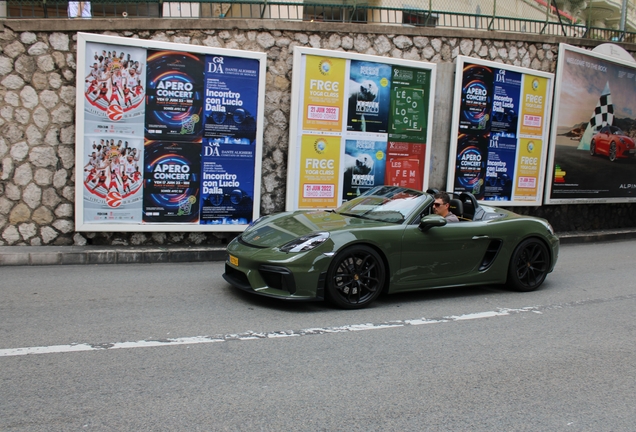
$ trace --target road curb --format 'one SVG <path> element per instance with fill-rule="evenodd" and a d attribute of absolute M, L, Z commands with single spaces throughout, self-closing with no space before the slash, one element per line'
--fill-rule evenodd
<path fill-rule="evenodd" d="M 221 261 L 225 260 L 225 246 L 189 247 L 108 247 L 76 246 L 37 246 L 33 247 L 25 246 L 7 247 L 0 247 L 0 266 L 58 265 L 103 264 L 131 264 Z"/>
<path fill-rule="evenodd" d="M 620 229 L 618 230 L 609 230 L 589 232 L 569 232 L 557 233 L 561 244 L 583 243 L 602 242 L 623 240 L 636 238 L 636 229 Z"/>

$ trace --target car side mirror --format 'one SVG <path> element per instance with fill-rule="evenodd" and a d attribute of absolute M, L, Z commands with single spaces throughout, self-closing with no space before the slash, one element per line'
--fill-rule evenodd
<path fill-rule="evenodd" d="M 439 227 L 447 225 L 447 221 L 444 217 L 434 214 L 430 214 L 432 215 L 427 215 L 422 218 L 419 225 L 419 229 L 423 232 L 427 231 L 433 227 Z"/>

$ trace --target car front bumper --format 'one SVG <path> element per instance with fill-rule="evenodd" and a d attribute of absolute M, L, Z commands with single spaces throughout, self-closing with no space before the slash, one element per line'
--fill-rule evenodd
<path fill-rule="evenodd" d="M 327 254 L 314 250 L 302 253 L 285 253 L 268 248 L 264 249 L 247 246 L 235 240 L 228 245 L 225 267 L 224 279 L 236 288 L 259 295 L 287 300 L 307 301 L 324 299 L 324 290 L 326 274 L 331 258 L 331 254 Z"/>

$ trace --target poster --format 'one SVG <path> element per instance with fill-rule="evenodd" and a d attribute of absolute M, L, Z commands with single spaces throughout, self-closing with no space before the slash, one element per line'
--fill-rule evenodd
<path fill-rule="evenodd" d="M 385 176 L 386 154 L 387 143 L 383 141 L 357 140 L 346 140 L 344 156 L 344 163 L 343 186 L 342 201 L 347 201 L 357 197 L 373 187 L 385 184 Z"/>
<path fill-rule="evenodd" d="M 392 185 L 406 187 L 418 190 L 424 190 L 423 179 L 423 171 L 425 167 L 426 144 L 389 141 L 387 147 L 387 156 L 385 180 L 384 181 L 386 185 Z"/>
<path fill-rule="evenodd" d="M 488 146 L 488 156 L 486 164 L 486 168 L 484 190 L 484 196 L 489 197 L 493 200 L 498 201 L 510 201 L 512 197 L 512 188 L 515 177 L 515 159 L 517 152 L 517 146 L 518 142 L 514 137 L 510 137 L 505 134 L 492 134 L 489 139 Z"/>
<path fill-rule="evenodd" d="M 141 171 L 143 151 L 143 143 L 142 139 L 117 136 L 117 139 L 102 135 L 86 135 L 84 139 L 85 147 L 85 163 L 83 167 L 83 183 L 84 219 L 93 223 L 118 222 L 140 222 L 143 185 Z"/>
<path fill-rule="evenodd" d="M 249 144 L 229 144 L 216 139 L 212 140 L 205 139 L 203 149 L 201 182 L 200 216 L 202 224 L 249 224 L 252 220 L 254 181 L 255 147 Z"/>
<path fill-rule="evenodd" d="M 312 55 L 306 55 L 306 62 L 303 66 L 304 72 L 302 129 L 317 131 L 341 131 L 343 126 L 343 103 L 346 88 L 345 81 L 345 73 L 347 64 L 346 59 Z"/>
<path fill-rule="evenodd" d="M 636 167 L 636 149 L 634 145 L 636 138 L 636 63 L 625 59 L 580 49 L 561 43 L 559 50 L 559 62 L 557 66 L 557 85 L 555 93 L 555 116 L 552 127 L 550 147 L 550 158 L 546 186 L 546 204 L 574 204 L 636 201 L 636 182 L 634 174 Z M 611 45 L 618 50 L 622 50 L 619 46 Z M 626 53 L 625 58 L 630 59 L 630 55 Z"/>
<path fill-rule="evenodd" d="M 76 129 L 76 177 L 82 186 L 76 189 L 76 230 L 84 231 L 241 231 L 258 216 L 260 204 L 261 160 L 262 154 L 265 54 L 127 38 L 78 33 L 78 56 Z"/>
<path fill-rule="evenodd" d="M 389 140 L 422 143 L 426 142 L 426 135 L 429 94 L 429 85 L 431 72 L 427 70 L 394 66 L 392 74 L 389 125 Z"/>
<path fill-rule="evenodd" d="M 203 76 L 204 64 L 202 55 L 179 51 L 157 50 L 148 50 L 147 81 L 147 92 L 145 116 L 145 136 L 149 139 L 158 139 L 186 141 L 200 141 L 202 128 L 203 84 Z"/>
<path fill-rule="evenodd" d="M 145 146 L 145 157 L 143 207 L 143 222 L 184 222 L 189 223 L 198 222 L 199 216 L 199 206 L 200 160 L 201 148 L 200 144 L 194 143 L 155 141 L 146 141 Z"/>
<path fill-rule="evenodd" d="M 455 88 L 455 107 L 453 117 L 447 190 L 457 193 L 467 192 L 473 194 L 478 201 L 497 201 L 499 205 L 542 205 L 542 189 L 547 161 L 547 149 L 545 145 L 550 119 L 550 97 L 552 89 L 552 74 L 462 56 L 458 56 Z"/>
<path fill-rule="evenodd" d="M 350 73 L 348 85 L 348 120 L 347 129 L 353 131 L 386 133 L 388 129 L 388 118 L 391 92 L 390 83 L 392 69 L 390 65 L 373 62 L 350 60 Z"/>
<path fill-rule="evenodd" d="M 301 167 L 300 173 L 299 202 L 300 206 L 321 208 L 336 207 L 338 202 L 338 182 L 341 148 L 340 137 L 315 135 L 303 135 L 301 143 L 300 155 Z"/>
<path fill-rule="evenodd" d="M 358 54 L 308 48 L 294 47 L 294 79 L 292 83 L 292 92 L 286 199 L 286 210 L 335 208 L 377 186 L 395 184 L 422 190 L 427 184 L 429 171 L 431 128 L 435 79 L 435 64 Z"/>
<path fill-rule="evenodd" d="M 222 138 L 225 143 L 254 145 L 256 137 L 256 122 L 258 106 L 258 94 L 253 90 L 258 88 L 259 70 L 259 64 L 257 60 L 223 56 L 207 56 L 205 60 L 205 74 L 204 123 L 203 138 Z"/>

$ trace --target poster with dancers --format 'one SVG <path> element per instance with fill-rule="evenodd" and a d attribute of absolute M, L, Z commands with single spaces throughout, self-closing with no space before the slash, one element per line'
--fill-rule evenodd
<path fill-rule="evenodd" d="M 119 45 L 96 43 L 87 43 L 83 77 L 83 95 L 84 119 L 86 123 L 85 133 L 136 136 L 143 137 L 143 130 L 146 94 L 145 90 L 146 82 L 145 74 L 146 60 L 146 50 L 142 48 L 128 47 Z"/>
<path fill-rule="evenodd" d="M 143 140 L 138 138 L 124 137 L 112 137 L 104 135 L 85 135 L 84 140 L 85 147 L 82 182 L 83 188 L 84 212 L 84 221 L 92 223 L 108 223 L 141 222 L 141 209 L 143 185 L 142 171 L 143 157 Z"/>

